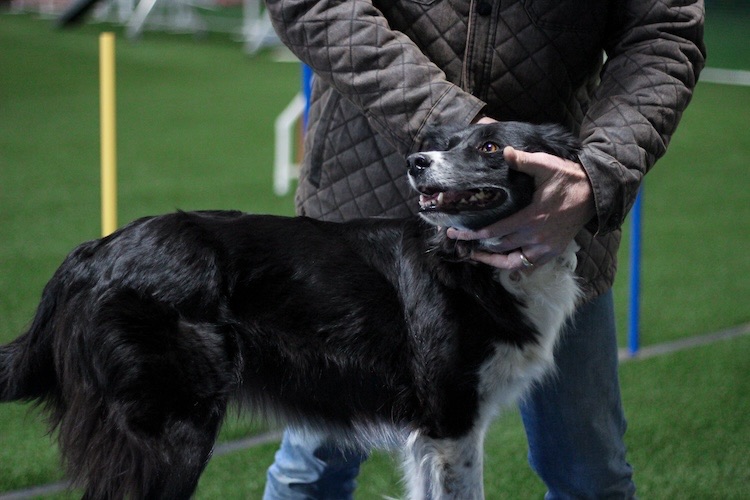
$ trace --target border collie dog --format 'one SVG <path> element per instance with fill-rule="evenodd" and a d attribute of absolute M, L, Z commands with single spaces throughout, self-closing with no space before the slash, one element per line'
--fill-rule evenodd
<path fill-rule="evenodd" d="M 553 369 L 553 347 L 579 296 L 574 242 L 563 256 L 529 272 L 500 271 L 468 260 L 471 248 L 483 242 L 456 242 L 445 237 L 445 227 L 480 228 L 528 205 L 534 190 L 533 179 L 506 166 L 502 152 L 505 145 L 577 159 L 578 143 L 558 126 L 508 122 L 435 131 L 428 151 L 408 157 L 409 183 L 420 193 L 421 216 L 397 220 L 371 219 L 341 223 L 225 211 L 181 212 L 136 220 L 108 237 L 81 244 L 68 256 L 44 289 L 39 307 L 27 332 L 0 350 L 0 401 L 36 401 L 46 408 L 71 480 L 85 490 L 85 498 L 189 498 L 210 458 L 219 429 L 230 403 L 307 433 L 328 434 L 344 445 L 395 447 L 402 450 L 408 495 L 414 499 L 482 499 L 483 435 L 498 409 L 515 401 Z"/>

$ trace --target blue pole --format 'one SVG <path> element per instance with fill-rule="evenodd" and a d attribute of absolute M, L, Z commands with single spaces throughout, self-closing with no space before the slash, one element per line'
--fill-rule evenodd
<path fill-rule="evenodd" d="M 303 122 L 304 128 L 306 131 L 310 104 L 310 97 L 312 89 L 312 85 L 313 73 L 311 68 L 307 64 L 302 64 L 302 88 L 303 94 L 305 98 L 305 107 L 303 117 Z"/>
<path fill-rule="evenodd" d="M 635 356 L 638 351 L 640 342 L 640 288 L 641 266 L 642 220 L 643 186 L 641 187 L 631 212 L 632 224 L 630 263 L 630 286 L 629 309 L 628 342 L 629 352 L 631 356 Z"/>

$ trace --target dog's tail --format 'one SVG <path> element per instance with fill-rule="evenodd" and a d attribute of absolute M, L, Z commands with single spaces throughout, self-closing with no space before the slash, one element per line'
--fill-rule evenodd
<path fill-rule="evenodd" d="M 48 400 L 58 392 L 58 388 L 53 359 L 53 343 L 55 316 L 59 294 L 60 280 L 56 276 L 45 287 L 41 301 L 31 325 L 25 333 L 9 344 L 0 347 L 0 402 L 17 401 L 21 400 L 42 402 Z"/>
<path fill-rule="evenodd" d="M 187 498 L 194 488 L 210 454 L 225 411 L 235 373 L 226 357 L 223 336 L 213 327 L 183 320 L 170 308 L 149 297 L 129 289 L 105 292 L 97 301 L 82 290 L 69 290 L 64 264 L 44 290 L 40 304 L 29 330 L 11 343 L 0 347 L 0 401 L 33 401 L 43 405 L 48 414 L 50 432 L 57 431 L 60 450 L 72 483 L 86 490 L 86 498 Z"/>

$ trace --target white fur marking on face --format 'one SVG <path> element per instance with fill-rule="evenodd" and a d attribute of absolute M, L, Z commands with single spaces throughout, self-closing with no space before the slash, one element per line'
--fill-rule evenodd
<path fill-rule="evenodd" d="M 423 156 L 431 160 L 430 165 L 424 169 L 416 179 L 409 175 L 409 181 L 413 188 L 417 191 L 417 184 L 421 185 L 448 186 L 459 186 L 465 183 L 465 173 L 458 166 L 447 160 L 444 152 L 436 151 L 419 153 Z"/>

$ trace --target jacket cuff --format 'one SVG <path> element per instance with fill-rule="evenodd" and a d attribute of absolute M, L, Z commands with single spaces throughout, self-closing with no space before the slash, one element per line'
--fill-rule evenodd
<path fill-rule="evenodd" d="M 643 176 L 641 172 L 627 168 L 613 157 L 596 148 L 584 146 L 579 159 L 588 177 L 592 187 L 596 212 L 596 216 L 586 225 L 586 229 L 595 235 L 605 234 L 618 230 L 621 226 L 635 201 Z"/>

